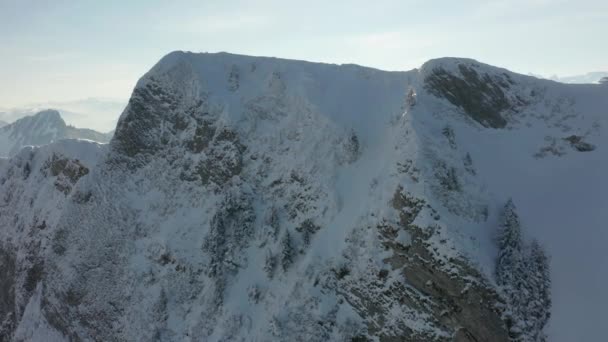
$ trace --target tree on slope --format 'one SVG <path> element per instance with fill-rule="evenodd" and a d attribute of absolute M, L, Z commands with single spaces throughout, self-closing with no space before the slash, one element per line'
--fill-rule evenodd
<path fill-rule="evenodd" d="M 524 244 L 521 231 L 521 224 L 513 201 L 509 200 L 506 204 L 501 218 L 498 242 L 499 246 L 499 253 L 496 270 L 496 279 L 504 294 L 507 301 L 507 309 L 505 313 L 505 318 L 511 337 L 514 341 L 528 341 L 541 342 L 546 340 L 543 330 L 550 316 L 550 309 L 551 305 L 550 288 L 549 259 L 542 247 L 537 241 L 533 241 L 528 248 Z"/>
<path fill-rule="evenodd" d="M 523 246 L 520 222 L 513 200 L 509 199 L 504 208 L 501 218 L 499 235 L 498 239 L 499 249 L 496 271 L 496 275 L 497 283 L 502 289 L 508 302 L 508 309 L 506 313 L 506 321 L 509 329 L 513 337 L 519 336 L 523 329 L 522 317 L 526 294 L 525 273 L 525 269 L 523 253 Z"/>
<path fill-rule="evenodd" d="M 523 245 L 519 218 L 516 212 L 516 208 L 511 198 L 506 204 L 501 218 L 499 236 L 498 238 L 499 250 L 496 272 L 498 284 L 502 286 L 511 286 L 516 285 L 518 280 L 516 277 L 522 273 L 523 249 Z"/>
<path fill-rule="evenodd" d="M 294 249 L 289 232 L 287 230 L 281 241 L 281 264 L 283 271 L 286 271 L 293 262 L 294 253 Z"/>
<path fill-rule="evenodd" d="M 527 260 L 527 277 L 530 290 L 530 295 L 527 302 L 526 318 L 524 317 L 534 341 L 546 341 L 546 337 L 542 332 L 550 317 L 551 298 L 550 291 L 551 284 L 550 280 L 549 259 L 544 250 L 538 241 L 534 240 L 531 244 L 529 257 Z"/>

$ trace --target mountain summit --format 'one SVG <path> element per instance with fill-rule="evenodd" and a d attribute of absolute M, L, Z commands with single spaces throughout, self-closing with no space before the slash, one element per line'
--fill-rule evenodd
<path fill-rule="evenodd" d="M 101 133 L 88 129 L 77 128 L 67 125 L 58 111 L 50 109 L 41 111 L 34 115 L 21 118 L 12 123 L 0 127 L 0 156 L 14 155 L 24 146 L 30 145 L 35 146 L 44 145 L 58 140 L 71 138 L 86 139 L 102 142 L 108 142 L 110 137 L 106 134 Z"/>
<path fill-rule="evenodd" d="M 517 74 L 468 59 L 448 58 L 433 60 L 410 72 L 389 72 L 353 65 L 334 65 L 262 57 L 174 52 L 165 57 L 138 81 L 109 145 L 65 140 L 37 148 L 25 148 L 8 160 L 0 160 L 0 260 L 1 336 L 8 340 L 308 341 L 539 341 L 599 323 L 607 297 L 584 281 L 574 282 L 565 276 L 572 271 L 583 277 L 603 276 L 579 266 L 594 258 L 607 258 L 594 249 L 572 251 L 569 241 L 607 243 L 600 226 L 606 219 L 602 178 L 608 166 L 598 156 L 606 142 L 605 87 L 593 85 L 566 85 Z M 599 318 L 577 320 L 571 302 L 585 301 L 584 292 L 598 295 L 586 308 Z M 550 310 L 554 325 L 545 329 Z M 585 208 L 577 223 L 570 218 Z"/>

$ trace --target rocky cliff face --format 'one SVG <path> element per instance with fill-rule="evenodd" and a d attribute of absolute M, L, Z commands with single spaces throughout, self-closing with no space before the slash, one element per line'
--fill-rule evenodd
<path fill-rule="evenodd" d="M 504 128 L 508 123 L 504 116 L 503 112 L 508 111 L 517 113 L 518 109 L 526 105 L 528 101 L 519 94 L 511 97 L 507 95 L 512 86 L 517 86 L 509 74 L 505 72 L 501 73 L 483 71 L 478 63 L 471 61 L 465 61 L 457 64 L 457 70 L 451 70 L 440 64 L 436 65 L 429 63 L 427 75 L 424 80 L 426 90 L 435 95 L 446 99 L 454 105 L 462 108 L 465 113 L 483 126 L 495 128 Z"/>
<path fill-rule="evenodd" d="M 139 81 L 108 148 L 91 143 L 67 141 L 41 148 L 27 149 L 0 164 L 0 233 L 0 267 L 7 276 L 0 281 L 0 328 L 4 340 L 209 341 L 269 340 L 432 341 L 509 341 L 503 313 L 509 309 L 492 277 L 494 218 L 492 199 L 477 176 L 474 159 L 460 142 L 459 125 L 477 130 L 519 125 L 532 101 L 512 93 L 529 79 L 464 60 L 439 60 L 411 72 L 387 72 L 351 65 L 341 66 L 223 54 L 193 54 L 176 52 L 167 56 Z"/>

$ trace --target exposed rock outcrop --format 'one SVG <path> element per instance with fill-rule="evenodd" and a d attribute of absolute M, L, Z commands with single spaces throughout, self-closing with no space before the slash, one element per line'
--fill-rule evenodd
<path fill-rule="evenodd" d="M 511 97 L 506 94 L 515 83 L 508 73 L 487 74 L 475 67 L 480 65 L 470 60 L 455 60 L 448 66 L 429 64 L 424 80 L 426 89 L 431 93 L 439 97 L 446 99 L 456 106 L 460 107 L 470 117 L 485 127 L 502 128 L 508 124 L 502 112 L 510 110 L 517 112 L 517 108 L 526 105 L 527 101 L 519 96 Z M 450 70 L 454 65 L 457 70 Z"/>
<path fill-rule="evenodd" d="M 0 164 L 0 238 L 0 268 L 7 277 L 0 280 L 0 317 L 7 342 L 26 335 L 28 319 L 68 340 L 260 341 L 509 341 L 503 314 L 508 308 L 484 261 L 492 258 L 480 244 L 489 242 L 487 230 L 492 228 L 492 198 L 485 190 L 471 156 L 474 149 L 463 147 L 462 126 L 478 130 L 518 124 L 518 113 L 528 105 L 513 73 L 449 59 L 409 72 L 387 72 L 351 65 L 332 65 L 225 54 L 194 54 L 177 52 L 168 55 L 139 81 L 107 149 L 90 143 L 71 141 L 25 151 Z M 459 114 L 455 120 L 438 108 Z M 25 308 L 40 307 L 36 316 Z M 462 111 L 474 121 L 462 120 Z"/>

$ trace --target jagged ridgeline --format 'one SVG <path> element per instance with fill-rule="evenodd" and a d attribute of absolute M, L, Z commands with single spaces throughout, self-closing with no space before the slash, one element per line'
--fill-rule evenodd
<path fill-rule="evenodd" d="M 108 146 L 82 141 L 64 141 L 39 148 L 27 148 L 0 163 L 0 270 L 0 340 L 199 341 L 542 341 L 545 317 L 524 326 L 513 323 L 548 307 L 523 308 L 514 283 L 533 287 L 539 304 L 548 303 L 546 256 L 539 246 L 501 238 L 498 269 L 494 269 L 497 256 L 496 232 L 508 226 L 499 218 L 506 194 L 497 199 L 487 192 L 477 170 L 478 153 L 463 140 L 467 132 L 513 128 L 535 118 L 526 108 L 538 103 L 543 84 L 534 86 L 537 80 L 460 58 L 429 61 L 419 71 L 389 72 L 352 65 L 334 65 L 227 54 L 197 54 L 178 52 L 167 55 L 138 82 Z M 571 136 L 559 131 L 554 140 L 567 153 L 579 153 L 563 139 Z M 513 242 L 522 254 L 507 254 L 504 246 Z M 523 273 L 533 269 L 538 278 L 529 283 Z"/>
<path fill-rule="evenodd" d="M 43 110 L 34 115 L 21 118 L 12 123 L 0 124 L 0 157 L 12 156 L 16 154 L 25 146 L 39 146 L 48 144 L 63 139 L 85 139 L 107 144 L 111 137 L 111 133 L 101 133 L 90 129 L 78 128 L 66 124 L 58 111 L 54 110 Z"/>

